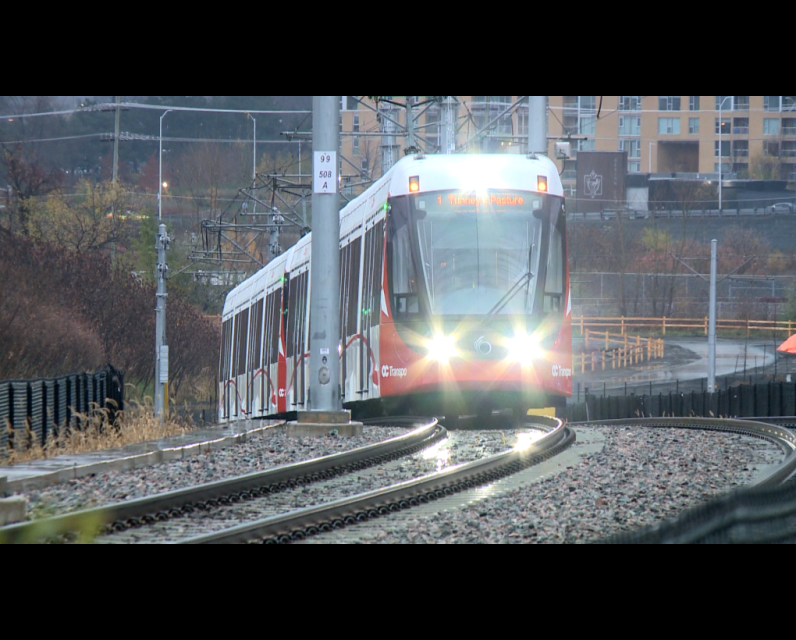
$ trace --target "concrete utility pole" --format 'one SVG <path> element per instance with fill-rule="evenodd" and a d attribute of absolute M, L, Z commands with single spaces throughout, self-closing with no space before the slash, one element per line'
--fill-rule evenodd
<path fill-rule="evenodd" d="M 548 151 L 547 136 L 548 131 L 546 109 L 546 96 L 529 96 L 528 101 L 528 153 L 536 153 L 547 155 Z"/>
<path fill-rule="evenodd" d="M 406 96 L 406 118 L 407 140 L 406 149 L 414 153 L 416 152 L 416 147 L 415 126 L 413 112 L 413 96 Z"/>
<path fill-rule="evenodd" d="M 168 272 L 165 255 L 170 239 L 166 232 L 166 226 L 162 222 L 162 189 L 163 185 L 162 172 L 162 132 L 163 118 L 172 110 L 167 110 L 160 116 L 159 135 L 159 169 L 158 202 L 159 235 L 156 242 L 158 252 L 157 273 L 157 292 L 156 321 L 155 410 L 155 415 L 160 417 L 162 421 L 168 410 L 168 348 L 166 340 L 166 280 Z"/>
<path fill-rule="evenodd" d="M 165 253 L 170 241 L 165 224 L 160 224 L 157 245 L 158 252 L 157 279 L 156 338 L 156 365 L 155 388 L 155 415 L 160 417 L 167 416 L 168 412 L 168 348 L 166 340 L 166 281 L 168 270 Z"/>
<path fill-rule="evenodd" d="M 299 411 L 296 423 L 289 423 L 287 430 L 288 435 L 323 435 L 330 433 L 341 435 L 359 435 L 362 431 L 362 424 L 350 422 L 350 412 L 342 410 L 340 375 L 340 329 L 339 306 L 340 276 L 338 170 L 338 152 L 340 137 L 340 98 L 336 96 L 313 96 L 313 162 L 312 199 L 313 225 L 311 249 L 309 347 L 310 351 L 309 372 L 310 388 L 306 411 Z M 288 317 L 288 322 L 295 322 L 294 318 Z"/>
<path fill-rule="evenodd" d="M 456 120 L 456 105 L 453 96 L 446 96 L 441 103 L 440 132 L 440 153 L 450 154 L 455 152 L 455 142 L 456 130 L 455 126 Z"/>
<path fill-rule="evenodd" d="M 716 288 L 717 266 L 717 239 L 711 240 L 711 262 L 709 304 L 709 331 L 708 354 L 708 393 L 715 393 L 715 363 L 716 341 Z"/>

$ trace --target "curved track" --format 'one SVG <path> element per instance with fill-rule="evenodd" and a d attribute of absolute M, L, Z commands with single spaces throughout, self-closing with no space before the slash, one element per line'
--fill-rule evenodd
<path fill-rule="evenodd" d="M 214 482 L 96 508 L 83 510 L 52 518 L 0 528 L 0 543 L 32 542 L 59 537 L 69 539 L 76 537 L 91 538 L 97 533 L 113 533 L 179 517 L 197 510 L 209 510 L 217 507 L 284 491 L 360 470 L 414 453 L 435 444 L 447 436 L 447 431 L 434 419 L 412 418 L 384 418 L 367 422 L 374 424 L 384 424 L 417 427 L 409 433 L 382 442 L 337 454 Z"/>
<path fill-rule="evenodd" d="M 286 543 L 302 540 L 309 536 L 365 521 L 394 512 L 420 505 L 477 486 L 494 481 L 540 463 L 562 452 L 575 442 L 575 432 L 558 419 L 535 417 L 536 426 L 545 430 L 545 435 L 526 447 L 491 456 L 420 478 L 317 506 L 298 510 L 282 515 L 264 519 L 211 534 L 194 537 L 184 542 L 190 544 L 261 542 L 270 543 Z"/>

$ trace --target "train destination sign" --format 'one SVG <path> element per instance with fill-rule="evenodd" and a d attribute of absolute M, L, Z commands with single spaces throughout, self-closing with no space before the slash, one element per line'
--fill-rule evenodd
<path fill-rule="evenodd" d="M 529 192 L 525 192 L 494 190 L 490 190 L 485 193 L 473 191 L 453 191 L 430 193 L 424 193 L 417 196 L 416 207 L 429 213 L 503 213 L 521 211 L 527 211 L 541 208 L 542 196 Z"/>

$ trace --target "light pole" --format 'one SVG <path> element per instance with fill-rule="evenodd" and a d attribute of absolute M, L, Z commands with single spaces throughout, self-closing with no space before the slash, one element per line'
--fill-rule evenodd
<path fill-rule="evenodd" d="M 254 190 L 256 183 L 256 119 L 247 112 L 247 116 L 252 119 L 253 123 L 253 153 L 252 176 L 252 190 Z M 256 212 L 257 199 L 254 199 L 253 204 L 253 213 L 257 213 Z"/>
<path fill-rule="evenodd" d="M 719 120 L 719 149 L 718 149 L 719 165 L 718 200 L 718 205 L 719 215 L 721 215 L 722 207 L 722 127 L 722 115 L 723 105 L 726 100 L 732 96 L 725 96 L 720 103 L 719 108 L 720 115 Z"/>
<path fill-rule="evenodd" d="M 170 240 L 166 232 L 166 227 L 162 222 L 162 190 L 163 186 L 162 173 L 162 128 L 163 118 L 172 110 L 167 110 L 160 116 L 159 141 L 159 164 L 158 209 L 159 233 L 156 244 L 158 251 L 156 270 L 157 274 L 156 317 L 155 408 L 155 415 L 162 420 L 168 406 L 168 349 L 165 332 L 166 324 L 166 280 L 168 269 L 165 259 L 165 253 Z"/>

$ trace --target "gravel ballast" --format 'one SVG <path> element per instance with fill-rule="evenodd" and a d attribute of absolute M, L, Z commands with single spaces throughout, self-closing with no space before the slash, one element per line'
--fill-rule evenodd
<path fill-rule="evenodd" d="M 576 427 L 581 443 L 598 431 L 603 446 L 543 480 L 454 509 L 417 518 L 409 511 L 376 520 L 360 541 L 376 543 L 586 543 L 672 518 L 720 493 L 750 483 L 768 465 L 782 462 L 783 453 L 770 443 L 750 437 L 713 432 L 635 427 Z M 367 427 L 362 438 L 290 438 L 276 433 L 204 455 L 145 468 L 86 478 L 25 494 L 30 515 L 36 518 L 122 501 L 309 459 L 376 442 L 405 433 L 408 429 Z M 442 466 L 498 452 L 513 444 L 514 434 L 510 431 L 455 431 L 457 454 Z M 394 479 L 388 472 L 385 485 Z M 343 496 L 327 495 L 329 501 Z"/>

